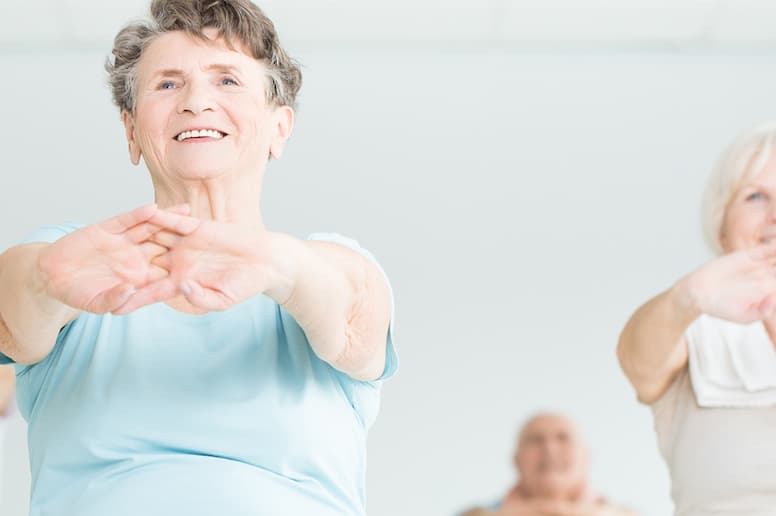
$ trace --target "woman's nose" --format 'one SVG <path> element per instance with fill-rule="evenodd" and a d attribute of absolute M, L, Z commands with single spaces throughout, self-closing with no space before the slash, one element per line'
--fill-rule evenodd
<path fill-rule="evenodd" d="M 178 113 L 183 113 L 187 111 L 193 114 L 199 114 L 207 110 L 214 110 L 214 104 L 208 86 L 197 81 L 190 81 L 184 88 L 178 108 Z"/>

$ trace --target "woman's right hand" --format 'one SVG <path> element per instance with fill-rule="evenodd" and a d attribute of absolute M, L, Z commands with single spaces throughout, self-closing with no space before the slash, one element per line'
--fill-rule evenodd
<path fill-rule="evenodd" d="M 771 243 L 734 252 L 711 261 L 679 281 L 677 286 L 685 302 L 701 313 L 738 323 L 746 324 L 769 317 L 776 308 L 776 243 Z"/>
<path fill-rule="evenodd" d="M 165 276 L 168 272 L 153 264 L 152 259 L 166 252 L 166 248 L 147 240 L 161 228 L 147 221 L 159 210 L 155 205 L 148 205 L 99 223 L 82 228 L 63 237 L 41 251 L 38 263 L 38 288 L 42 289 L 51 297 L 77 310 L 99 313 L 111 312 L 122 306 L 136 290 Z M 184 214 L 188 212 L 188 205 L 169 209 L 174 212 Z"/>

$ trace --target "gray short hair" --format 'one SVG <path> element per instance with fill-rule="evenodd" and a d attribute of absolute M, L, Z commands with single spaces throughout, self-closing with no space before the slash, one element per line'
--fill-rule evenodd
<path fill-rule="evenodd" d="M 266 93 L 268 102 L 278 105 L 294 106 L 296 96 L 301 86 L 301 71 L 299 65 L 289 57 L 280 44 L 273 23 L 251 0 L 153 0 L 150 7 L 151 19 L 132 23 L 122 28 L 115 38 L 111 58 L 105 64 L 114 103 L 123 111 L 134 113 L 137 90 L 137 67 L 143 52 L 154 39 L 165 32 L 183 31 L 197 38 L 208 40 L 203 29 L 214 28 L 232 49 L 235 40 L 244 45 L 254 58 L 265 63 L 269 83 Z"/>
<path fill-rule="evenodd" d="M 721 233 L 727 209 L 733 197 L 745 180 L 761 172 L 772 156 L 776 139 L 776 121 L 770 121 L 756 125 L 738 136 L 734 141 L 720 156 L 709 178 L 703 198 L 702 209 L 702 220 L 704 237 L 708 245 L 715 253 L 720 254 L 724 252 L 721 241 Z"/>

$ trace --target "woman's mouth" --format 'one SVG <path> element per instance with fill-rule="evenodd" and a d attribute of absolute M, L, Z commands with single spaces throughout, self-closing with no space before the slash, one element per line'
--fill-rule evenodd
<path fill-rule="evenodd" d="M 197 138 L 207 138 L 219 140 L 227 136 L 227 134 L 214 129 L 196 129 L 184 131 L 177 135 L 174 139 L 179 142 L 182 142 L 186 140 Z"/>

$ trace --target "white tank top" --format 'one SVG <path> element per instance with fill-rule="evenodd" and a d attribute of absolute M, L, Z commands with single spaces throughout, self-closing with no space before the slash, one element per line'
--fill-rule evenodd
<path fill-rule="evenodd" d="M 672 494 L 677 516 L 704 516 L 712 514 L 763 516 L 776 514 L 776 405 L 753 408 L 703 408 L 698 405 L 686 366 L 678 375 L 663 396 L 652 405 L 659 446 L 670 473 L 672 484 Z"/>

